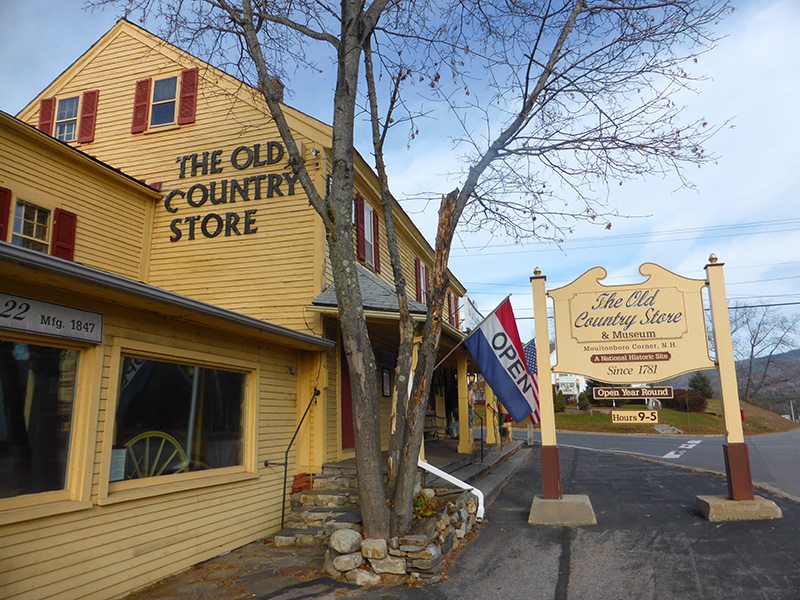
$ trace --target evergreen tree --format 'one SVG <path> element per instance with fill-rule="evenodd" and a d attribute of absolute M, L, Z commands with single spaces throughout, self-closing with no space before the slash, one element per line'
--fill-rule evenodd
<path fill-rule="evenodd" d="M 710 378 L 702 372 L 696 372 L 690 379 L 688 385 L 689 389 L 697 392 L 702 395 L 706 400 L 712 397 L 714 393 Z"/>

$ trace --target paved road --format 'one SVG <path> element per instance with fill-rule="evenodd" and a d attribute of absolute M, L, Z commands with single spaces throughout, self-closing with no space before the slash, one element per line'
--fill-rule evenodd
<path fill-rule="evenodd" d="M 588 451 L 562 447 L 561 455 L 565 492 L 588 493 L 598 519 L 597 527 L 569 528 L 530 527 L 527 522 L 532 495 L 540 480 L 538 451 L 516 474 L 487 511 L 487 520 L 474 540 L 457 555 L 443 582 L 421 588 L 379 588 L 350 593 L 357 597 L 381 599 L 470 600 L 474 599 L 575 600 L 797 600 L 800 596 L 800 506 L 788 500 L 773 498 L 785 512 L 782 520 L 717 524 L 702 520 L 692 512 L 696 494 L 726 494 L 725 482 L 719 477 L 662 466 L 620 454 Z"/>
<path fill-rule="evenodd" d="M 711 470 L 724 473 L 723 436 L 625 435 L 607 435 L 590 433 L 558 432 L 557 439 L 559 446 L 607 452 L 625 453 L 660 459 L 671 463 Z M 800 428 L 788 432 L 747 437 L 753 481 L 771 485 L 789 494 L 800 497 Z M 514 430 L 514 439 L 526 439 L 526 431 Z M 537 443 L 541 440 L 536 432 Z"/>

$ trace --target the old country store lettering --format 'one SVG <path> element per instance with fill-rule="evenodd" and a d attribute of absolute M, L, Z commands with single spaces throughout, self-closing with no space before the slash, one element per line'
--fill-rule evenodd
<path fill-rule="evenodd" d="M 652 330 L 638 331 L 629 331 L 634 325 L 655 326 L 681 323 L 684 316 L 682 310 L 666 311 L 656 307 L 659 294 L 661 290 L 657 288 L 636 290 L 623 295 L 613 291 L 600 293 L 588 309 L 580 312 L 574 320 L 573 327 L 577 329 L 592 328 L 614 328 L 614 330 L 602 332 L 602 339 L 656 338 L 656 332 Z"/>
<path fill-rule="evenodd" d="M 289 172 L 276 173 L 265 173 L 234 179 L 222 179 L 205 183 L 197 183 L 185 189 L 176 189 L 169 192 L 164 200 L 164 208 L 171 213 L 177 213 L 183 205 L 192 208 L 207 206 L 227 206 L 238 201 L 252 201 L 295 194 L 298 176 Z M 235 148 L 228 156 L 223 156 L 223 150 L 216 150 L 179 156 L 175 159 L 179 166 L 179 178 L 184 179 L 199 176 L 221 174 L 228 164 L 237 171 L 274 165 L 284 158 L 284 147 L 278 142 L 271 141 L 264 144 L 245 145 Z M 170 223 L 171 243 L 186 238 L 192 240 L 199 235 L 208 238 L 214 238 L 221 235 L 225 237 L 253 234 L 257 232 L 256 220 L 257 208 L 252 208 L 241 211 L 233 210 L 174 218 Z"/>

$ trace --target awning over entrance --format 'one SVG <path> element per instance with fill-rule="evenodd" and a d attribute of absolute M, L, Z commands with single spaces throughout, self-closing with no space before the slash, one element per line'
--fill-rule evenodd
<path fill-rule="evenodd" d="M 372 310 L 397 313 L 400 309 L 395 291 L 392 286 L 365 267 L 359 264 L 356 268 L 362 295 L 364 309 L 368 311 Z M 338 302 L 334 285 L 330 285 L 312 300 L 312 306 L 338 308 Z M 409 310 L 414 315 L 426 315 L 427 307 L 419 302 L 409 300 Z"/>

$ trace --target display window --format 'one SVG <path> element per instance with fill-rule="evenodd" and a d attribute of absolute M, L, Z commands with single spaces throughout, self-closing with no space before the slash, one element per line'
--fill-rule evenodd
<path fill-rule="evenodd" d="M 258 374 L 255 366 L 202 353 L 172 349 L 138 342 L 121 342 L 116 348 L 114 361 L 118 372 L 111 377 L 119 383 L 109 396 L 108 418 L 113 424 L 104 465 L 106 493 L 101 493 L 100 503 L 114 502 L 145 495 L 165 493 L 197 485 L 213 484 L 216 478 L 232 476 L 254 477 L 254 437 L 255 398 L 252 392 Z"/>
<path fill-rule="evenodd" d="M 0 499 L 67 489 L 67 481 L 78 368 L 79 352 L 74 349 L 44 346 L 35 344 L 0 340 Z"/>
<path fill-rule="evenodd" d="M 116 413 L 114 443 L 110 481 L 126 480 L 243 465 L 243 419 L 245 404 L 245 374 L 193 365 L 160 361 L 124 356 L 121 371 L 121 380 Z"/>

